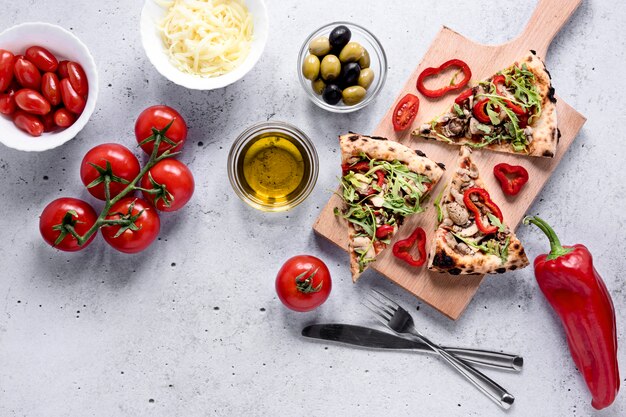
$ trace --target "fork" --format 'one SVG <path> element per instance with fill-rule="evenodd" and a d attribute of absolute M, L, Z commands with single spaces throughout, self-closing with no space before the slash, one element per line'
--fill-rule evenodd
<path fill-rule="evenodd" d="M 396 333 L 410 336 L 416 338 L 424 343 L 437 353 L 450 365 L 467 379 L 490 399 L 504 409 L 509 409 L 513 403 L 515 398 L 502 387 L 485 375 L 471 366 L 449 353 L 440 346 L 432 342 L 418 331 L 415 326 L 412 316 L 403 308 L 384 294 L 372 289 L 370 294 L 370 298 L 365 299 L 372 305 L 364 304 L 376 317 L 381 322 Z"/>

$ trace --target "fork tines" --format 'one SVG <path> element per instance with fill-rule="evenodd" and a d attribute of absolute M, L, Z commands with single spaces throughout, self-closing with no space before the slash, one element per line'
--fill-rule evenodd
<path fill-rule="evenodd" d="M 362 304 L 372 312 L 376 317 L 380 321 L 386 326 L 398 309 L 398 305 L 382 293 L 372 289 Z"/>

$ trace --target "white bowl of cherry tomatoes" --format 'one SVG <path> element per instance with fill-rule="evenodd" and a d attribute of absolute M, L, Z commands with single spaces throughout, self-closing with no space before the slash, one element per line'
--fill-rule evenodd
<path fill-rule="evenodd" d="M 9 147 L 24 151 L 42 151 L 58 147 L 76 136 L 86 124 L 94 110 L 98 92 L 98 77 L 95 62 L 87 47 L 75 35 L 59 26 L 46 23 L 35 22 L 19 24 L 0 33 L 0 142 Z"/>

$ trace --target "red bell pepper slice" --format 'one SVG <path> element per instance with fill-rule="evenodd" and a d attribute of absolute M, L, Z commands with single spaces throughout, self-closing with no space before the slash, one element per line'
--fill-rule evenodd
<path fill-rule="evenodd" d="M 359 171 L 369 171 L 371 168 L 369 163 L 365 161 L 361 161 L 353 165 L 345 164 L 342 165 L 342 169 L 343 175 L 347 174 L 350 171 L 358 172 Z M 377 187 L 382 188 L 385 181 L 385 175 L 381 168 L 380 170 L 373 171 L 377 178 Z M 379 192 L 372 187 L 369 187 L 365 193 L 366 196 L 373 195 Z"/>
<path fill-rule="evenodd" d="M 528 182 L 529 176 L 528 171 L 522 166 L 516 165 L 514 166 L 504 163 L 495 165 L 493 171 L 494 175 L 498 180 L 504 193 L 512 196 L 518 194 L 524 185 Z"/>
<path fill-rule="evenodd" d="M 466 190 L 463 196 L 463 201 L 468 210 L 470 210 L 474 215 L 476 224 L 479 230 L 485 234 L 492 234 L 498 232 L 498 226 L 487 224 L 488 225 L 483 224 L 481 211 L 471 198 L 473 195 L 477 195 L 485 207 L 489 209 L 494 216 L 501 222 L 504 220 L 500 209 L 491 199 L 489 194 L 484 188 L 474 187 Z"/>
<path fill-rule="evenodd" d="M 400 240 L 395 243 L 392 250 L 394 256 L 404 261 L 410 265 L 416 267 L 423 266 L 427 259 L 426 248 L 426 234 L 423 228 L 417 227 L 409 237 L 403 240 Z M 420 258 L 415 259 L 411 253 L 411 248 L 416 244 Z"/>
<path fill-rule="evenodd" d="M 382 225 L 378 227 L 377 227 L 375 235 L 376 235 L 376 238 L 381 239 L 386 239 L 390 234 L 394 232 L 395 228 L 391 225 Z"/>
<path fill-rule="evenodd" d="M 509 100 L 504 100 L 507 107 L 512 110 L 515 114 L 519 116 L 527 114 L 527 111 L 522 107 L 513 103 Z M 500 96 L 504 96 L 500 90 L 499 85 L 505 85 L 505 76 L 500 74 L 493 77 L 492 82 L 495 86 L 496 90 L 496 94 Z"/>
<path fill-rule="evenodd" d="M 459 105 L 461 105 L 474 94 L 474 90 L 473 88 L 469 88 L 463 92 L 455 99 L 455 103 Z"/>
<path fill-rule="evenodd" d="M 491 120 L 486 112 L 485 108 L 488 103 L 489 103 L 489 99 L 485 98 L 480 100 L 475 103 L 472 110 L 474 115 L 479 122 L 484 123 L 490 123 Z"/>
<path fill-rule="evenodd" d="M 425 96 L 431 98 L 437 98 L 442 96 L 451 91 L 459 90 L 468 84 L 472 75 L 470 68 L 464 61 L 457 59 L 453 59 L 443 63 L 438 67 L 429 67 L 425 69 L 419 74 L 416 85 L 419 92 Z M 458 83 L 454 83 L 436 90 L 430 90 L 424 86 L 425 79 L 429 77 L 440 73 L 450 67 L 458 67 L 464 73 L 464 78 Z"/>

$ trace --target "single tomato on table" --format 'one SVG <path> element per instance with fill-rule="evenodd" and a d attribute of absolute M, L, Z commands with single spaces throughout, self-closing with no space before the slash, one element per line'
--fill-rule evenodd
<path fill-rule="evenodd" d="M 187 166 L 178 160 L 168 158 L 159 162 L 144 175 L 141 181 L 141 185 L 144 198 L 153 203 L 156 208 L 161 211 L 171 212 L 180 209 L 189 201 L 193 194 L 195 186 L 193 175 Z"/>
<path fill-rule="evenodd" d="M 277 294 L 282 303 L 287 307 L 295 311 L 304 312 L 312 310 L 324 303 L 330 294 L 332 287 L 332 283 L 330 273 L 323 261 L 316 257 L 308 255 L 299 255 L 291 258 L 284 263 L 277 275 L 275 285 Z"/>
<path fill-rule="evenodd" d="M 181 151 L 187 137 L 187 126 L 185 120 L 177 111 L 170 107 L 163 105 L 156 105 L 145 109 L 139 116 L 135 125 L 135 132 L 136 140 L 144 151 L 149 155 L 153 152 L 153 129 L 161 130 L 171 123 L 171 125 L 165 133 L 166 139 L 159 144 L 158 155 L 162 154 L 169 149 L 173 152 L 177 152 Z"/>
<path fill-rule="evenodd" d="M 114 143 L 105 143 L 92 148 L 83 158 L 80 169 L 80 176 L 83 183 L 87 188 L 90 194 L 101 200 L 105 200 L 105 193 L 104 176 L 108 174 L 111 180 L 109 189 L 111 199 L 116 196 L 126 188 L 128 184 L 138 176 L 141 168 L 137 157 L 127 148 L 121 145 Z"/>
<path fill-rule="evenodd" d="M 146 201 L 140 198 L 128 197 L 120 200 L 112 206 L 106 218 L 107 221 L 128 220 L 130 224 L 124 225 L 109 225 L 102 228 L 102 235 L 107 243 L 117 250 L 126 253 L 136 253 L 144 250 L 153 243 L 158 236 L 160 229 L 160 219 L 155 209 Z"/>
<path fill-rule="evenodd" d="M 50 245 L 61 250 L 71 252 L 81 250 L 90 244 L 98 233 L 94 233 L 81 247 L 76 239 L 67 231 L 66 226 L 72 227 L 78 235 L 82 236 L 93 226 L 96 221 L 98 216 L 94 210 L 87 202 L 74 198 L 59 198 L 48 204 L 44 209 L 40 217 L 39 228 L 43 239 Z"/>

